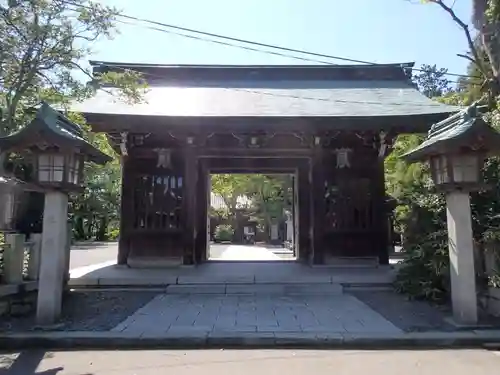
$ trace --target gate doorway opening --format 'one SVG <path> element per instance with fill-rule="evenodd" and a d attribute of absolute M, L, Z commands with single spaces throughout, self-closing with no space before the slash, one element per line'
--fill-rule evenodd
<path fill-rule="evenodd" d="M 297 259 L 298 208 L 297 199 L 297 182 L 296 173 L 219 173 L 211 171 L 208 175 L 207 224 L 207 261 L 292 261 Z"/>

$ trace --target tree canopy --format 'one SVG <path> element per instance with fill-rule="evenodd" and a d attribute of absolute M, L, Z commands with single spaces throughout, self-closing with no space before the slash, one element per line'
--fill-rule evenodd
<path fill-rule="evenodd" d="M 226 205 L 226 211 L 224 216 L 235 219 L 238 207 L 238 197 L 244 197 L 249 201 L 245 208 L 246 215 L 257 219 L 262 229 L 267 232 L 272 224 L 284 218 L 287 211 L 291 211 L 293 198 L 292 179 L 290 175 L 243 174 L 214 174 L 212 177 L 212 192 L 222 197 Z"/>
<path fill-rule="evenodd" d="M 140 74 L 130 71 L 94 75 L 85 61 L 92 52 L 93 43 L 103 38 L 111 38 L 117 33 L 116 22 L 117 9 L 92 1 L 74 0 L 70 2 L 62 0 L 11 0 L 0 2 L 0 136 L 10 134 L 30 121 L 41 100 L 65 110 L 69 109 L 70 103 L 90 97 L 96 89 L 106 84 L 117 86 L 120 97 L 133 102 L 141 101 L 147 87 Z M 85 166 L 85 194 L 71 197 L 70 216 L 75 222 L 77 238 L 105 237 L 108 224 L 117 218 L 120 198 L 120 163 L 104 136 L 90 133 L 83 117 L 72 113 L 66 113 L 71 119 L 82 126 L 91 142 L 102 151 L 114 157 L 114 161 L 104 166 L 90 165 Z M 4 154 L 0 158 L 0 175 L 6 163 Z"/>

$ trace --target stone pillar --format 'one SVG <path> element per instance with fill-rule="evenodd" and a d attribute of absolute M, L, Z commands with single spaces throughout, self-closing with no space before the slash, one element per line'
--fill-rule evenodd
<path fill-rule="evenodd" d="M 66 223 L 66 239 L 65 254 L 64 263 L 63 284 L 63 288 L 65 288 L 70 278 L 70 258 L 71 254 L 72 236 L 72 222 L 68 220 Z"/>
<path fill-rule="evenodd" d="M 286 240 L 287 242 L 288 240 L 293 247 L 294 228 L 294 222 L 291 214 L 287 217 L 286 226 Z"/>
<path fill-rule="evenodd" d="M 37 324 L 53 324 L 59 317 L 61 312 L 63 285 L 66 257 L 65 255 L 67 247 L 67 227 L 68 197 L 66 194 L 56 191 L 46 192 L 45 199 L 45 205 L 43 219 L 43 226 L 41 260 L 39 275 L 38 295 L 37 304 Z"/>
<path fill-rule="evenodd" d="M 38 280 L 39 276 L 40 261 L 41 257 L 41 253 L 42 235 L 37 233 L 30 236 L 30 242 L 32 242 L 32 245 L 29 258 L 28 267 L 28 280 Z"/>
<path fill-rule="evenodd" d="M 23 280 L 24 252 L 25 236 L 22 234 L 8 234 L 4 237 L 6 238 L 6 243 L 10 246 L 4 250 L 4 282 L 7 284 L 21 284 Z"/>
<path fill-rule="evenodd" d="M 470 202 L 470 198 L 468 192 L 454 191 L 446 194 L 448 236 L 449 248 L 453 317 L 456 323 L 463 324 L 476 324 L 478 319 L 478 308 L 477 304 L 474 255 Z"/>

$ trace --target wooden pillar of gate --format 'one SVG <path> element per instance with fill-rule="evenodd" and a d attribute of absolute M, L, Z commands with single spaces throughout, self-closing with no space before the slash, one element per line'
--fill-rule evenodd
<path fill-rule="evenodd" d="M 381 158 L 376 161 L 376 174 L 374 177 L 374 193 L 373 197 L 374 201 L 374 216 L 375 214 L 374 222 L 376 226 L 377 234 L 377 242 L 379 263 L 385 265 L 389 264 L 389 238 L 388 215 L 385 190 L 385 179 L 384 162 L 382 158 Z"/>
<path fill-rule="evenodd" d="M 306 263 L 310 262 L 312 254 L 311 228 L 311 212 L 312 198 L 311 189 L 310 166 L 309 159 L 306 165 L 302 165 L 298 168 L 297 183 L 297 189 L 298 227 L 297 245 L 298 249 L 298 257 L 299 261 Z"/>
<path fill-rule="evenodd" d="M 323 150 L 320 137 L 315 137 L 313 153 L 311 160 L 311 191 L 312 195 L 311 200 L 312 213 L 311 217 L 312 233 L 312 264 L 324 264 L 324 233 L 325 211 L 325 192 L 324 186 L 325 182 L 324 169 L 324 150 Z"/>
<path fill-rule="evenodd" d="M 201 158 L 198 163 L 196 173 L 197 173 L 196 196 L 197 201 L 196 202 L 196 231 L 195 254 L 195 263 L 198 264 L 205 262 L 208 257 L 208 250 L 210 243 L 208 231 L 208 226 L 209 214 L 208 209 L 210 202 L 210 177 L 207 168 L 206 163 Z"/>
<path fill-rule="evenodd" d="M 130 164 L 127 156 L 122 156 L 121 163 L 122 181 L 121 192 L 120 215 L 120 230 L 118 248 L 117 264 L 126 265 L 130 252 L 130 234 L 131 226 L 133 221 L 132 217 L 133 213 L 133 183 L 134 183 L 132 174 L 130 170 Z"/>
<path fill-rule="evenodd" d="M 197 191 L 196 187 L 197 181 L 197 166 L 198 162 L 195 147 L 192 138 L 188 138 L 188 140 L 183 151 L 184 161 L 183 201 L 182 207 L 183 229 L 183 263 L 188 265 L 195 264 L 196 260 L 196 251 L 195 253 L 196 240 L 197 196 Z"/>

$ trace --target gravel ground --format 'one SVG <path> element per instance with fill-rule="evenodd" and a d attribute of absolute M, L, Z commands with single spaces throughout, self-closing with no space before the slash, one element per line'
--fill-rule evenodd
<path fill-rule="evenodd" d="M 452 316 L 451 307 L 447 305 L 437 306 L 424 301 L 410 300 L 403 295 L 390 291 L 381 291 L 377 292 L 365 291 L 351 291 L 350 293 L 359 299 L 388 320 L 401 329 L 407 332 L 436 331 L 443 331 L 447 332 L 467 329 L 466 327 L 460 328 L 450 323 L 447 319 Z M 500 317 L 495 317 L 479 311 L 479 325 L 484 329 L 498 329 L 500 326 Z"/>
<path fill-rule="evenodd" d="M 59 322 L 50 329 L 52 330 L 77 331 L 107 331 L 113 328 L 151 300 L 159 293 L 157 292 L 140 291 L 140 292 L 107 291 L 105 292 L 72 292 L 66 296 L 63 305 L 63 309 L 62 316 Z M 28 316 L 15 318 L 3 318 L 0 322 L 0 332 L 11 331 L 27 331 L 37 329 L 34 313 Z"/>
<path fill-rule="evenodd" d="M 380 291 L 376 292 L 370 291 L 353 291 L 348 293 L 350 293 L 370 307 L 399 328 L 407 332 L 418 331 L 453 331 L 458 329 L 454 325 L 447 323 L 445 319 L 450 315 L 449 310 L 445 307 L 434 306 L 424 301 L 420 301 L 408 300 L 404 295 L 398 294 L 392 291 Z"/>

